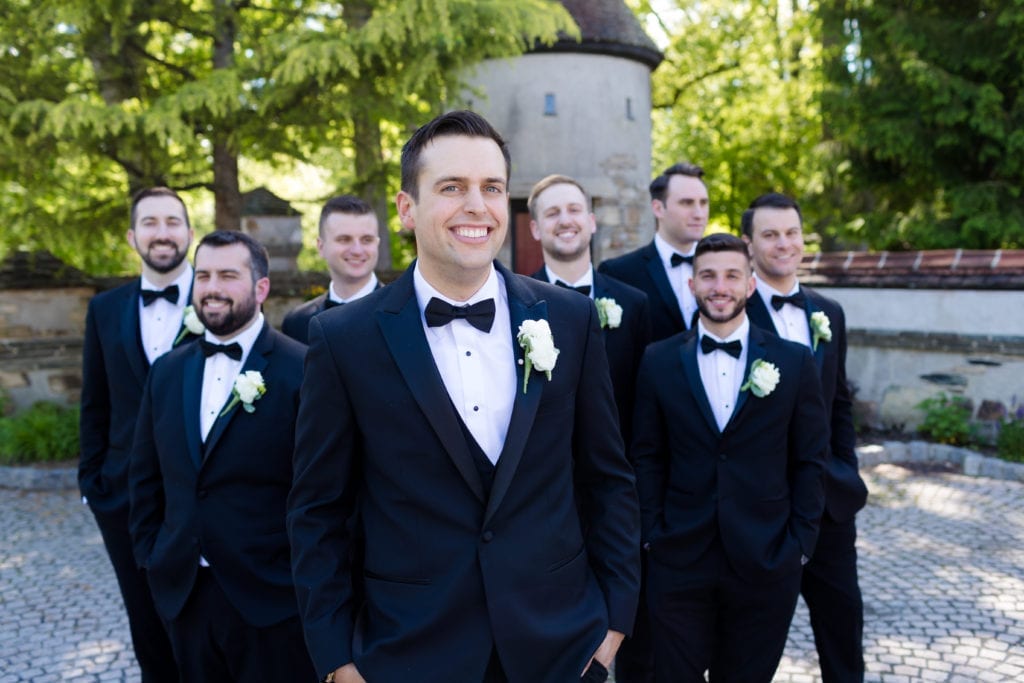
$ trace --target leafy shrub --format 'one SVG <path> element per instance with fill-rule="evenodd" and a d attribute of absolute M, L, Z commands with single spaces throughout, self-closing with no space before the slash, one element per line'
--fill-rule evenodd
<path fill-rule="evenodd" d="M 60 462 L 76 458 L 79 451 L 78 430 L 79 408 L 66 408 L 50 402 L 39 402 L 22 412 L 9 417 L 0 417 L 0 463 L 5 465 L 35 462 Z"/>
<path fill-rule="evenodd" d="M 941 393 L 936 396 L 920 402 L 916 407 L 924 411 L 926 417 L 917 430 L 926 438 L 935 442 L 959 446 L 968 445 L 976 441 L 974 430 L 970 422 L 971 410 L 964 400 Z"/>
<path fill-rule="evenodd" d="M 1017 462 L 1024 462 L 1024 404 L 1013 409 L 1008 419 L 1002 422 L 996 442 L 997 454 L 1001 459 Z M 1013 403 L 1016 405 L 1016 398 Z"/>

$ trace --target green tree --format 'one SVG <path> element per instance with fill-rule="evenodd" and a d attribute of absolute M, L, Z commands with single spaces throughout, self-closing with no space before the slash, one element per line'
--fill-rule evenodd
<path fill-rule="evenodd" d="M 302 0 L 1 0 L 0 6 L 0 179 L 0 216 L 5 224 L 3 246 L 47 247 L 84 269 L 109 268 L 127 259 L 124 239 L 126 196 L 140 187 L 156 184 L 211 194 L 215 199 L 214 224 L 223 229 L 239 225 L 241 167 L 249 160 L 285 170 L 297 161 L 331 164 L 339 191 L 356 189 L 376 206 L 386 227 L 386 198 L 395 166 L 397 145 L 413 126 L 440 110 L 460 86 L 459 68 L 485 58 L 517 54 L 538 40 L 552 42 L 560 31 L 575 31 L 567 12 L 553 0 L 353 0 L 341 4 Z"/>
<path fill-rule="evenodd" d="M 833 194 L 845 219 L 836 229 L 848 237 L 878 248 L 991 248 L 1024 246 L 1024 104 L 1022 84 L 1024 69 L 1024 3 L 1019 0 L 872 0 L 824 0 L 821 7 L 828 87 L 822 102 L 830 134 L 839 147 L 836 186 L 846 188 Z"/>
<path fill-rule="evenodd" d="M 711 224 L 738 232 L 741 213 L 755 196 L 769 190 L 785 192 L 806 200 L 815 195 L 822 182 L 819 150 L 822 127 L 818 103 L 821 84 L 816 19 L 808 3 L 791 0 L 708 0 L 696 3 L 679 0 L 660 3 L 634 2 L 642 21 L 654 20 L 668 37 L 664 63 L 655 71 L 653 84 L 654 122 L 654 172 L 684 159 L 704 166 L 712 207 Z"/>

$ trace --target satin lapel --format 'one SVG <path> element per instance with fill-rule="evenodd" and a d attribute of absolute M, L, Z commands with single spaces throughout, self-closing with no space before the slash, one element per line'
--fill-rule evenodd
<path fill-rule="evenodd" d="M 748 349 L 745 368 L 741 386 L 746 383 L 750 375 L 751 367 L 756 360 L 765 358 L 766 353 L 763 336 L 758 328 L 751 325 L 748 340 Z M 735 425 L 751 394 L 750 389 L 739 391 L 735 408 L 724 430 L 727 431 Z"/>
<path fill-rule="evenodd" d="M 264 326 L 256 340 L 240 372 L 252 371 L 263 372 L 268 363 L 267 355 L 273 349 L 273 340 L 268 323 L 264 322 Z M 236 403 L 226 414 L 219 414 L 206 439 L 204 453 L 205 453 L 204 462 L 209 460 L 217 443 L 236 414 L 244 409 L 240 403 Z M 225 403 L 225 407 L 233 400 L 233 392 Z M 259 412 L 259 400 L 254 403 L 255 410 Z M 267 391 L 273 391 L 273 387 L 268 385 Z"/>
<path fill-rule="evenodd" d="M 697 360 L 697 343 L 699 335 L 694 333 L 685 340 L 680 349 L 681 356 L 684 372 L 693 396 L 699 407 L 702 415 L 714 433 L 719 434 L 720 432 L 701 379 L 699 367 Z"/>
<path fill-rule="evenodd" d="M 411 393 L 445 448 L 456 468 L 480 501 L 486 502 L 483 485 L 462 431 L 457 420 L 455 410 L 436 366 L 422 327 L 421 316 L 413 289 L 412 266 L 400 279 L 390 285 L 390 295 L 385 298 L 375 315 L 390 352 Z"/>
<path fill-rule="evenodd" d="M 203 447 L 201 439 L 200 426 L 201 395 L 204 366 L 204 357 L 198 345 L 194 345 L 189 351 L 184 363 L 183 372 L 183 384 L 182 407 L 189 454 L 197 470 L 201 467 L 203 458 Z"/>
<path fill-rule="evenodd" d="M 517 376 L 515 400 L 505 442 L 497 464 L 494 480 L 484 519 L 485 526 L 498 508 L 509 487 L 521 460 L 547 380 L 544 373 L 532 370 L 525 394 L 522 390 L 525 375 L 525 364 L 518 364 L 523 352 L 516 337 L 520 325 L 526 320 L 547 319 L 547 301 L 538 300 L 504 268 L 496 266 L 505 280 L 509 303 L 509 309 Z"/>
<path fill-rule="evenodd" d="M 683 328 L 688 329 L 685 324 L 679 302 L 669 281 L 659 254 L 656 247 L 652 243 L 644 253 L 648 273 L 655 285 L 657 290 L 669 309 L 674 322 Z"/>
<path fill-rule="evenodd" d="M 809 335 L 812 345 L 812 350 L 816 366 L 820 375 L 822 370 L 825 352 L 825 346 L 828 342 L 820 339 L 816 349 L 813 348 L 814 333 L 811 321 L 811 316 L 816 312 L 821 310 L 804 289 L 805 297 L 805 304 Z"/>
<path fill-rule="evenodd" d="M 767 307 L 766 303 L 761 296 L 760 292 L 755 290 L 754 294 L 748 298 L 746 308 L 748 316 L 752 324 L 768 331 L 774 334 L 778 335 L 778 331 L 775 326 L 774 321 Z"/>
<path fill-rule="evenodd" d="M 141 333 L 139 312 L 140 280 L 137 280 L 123 308 L 121 322 L 121 341 L 128 363 L 140 384 L 144 384 L 148 373 L 149 365 L 141 344 Z"/>

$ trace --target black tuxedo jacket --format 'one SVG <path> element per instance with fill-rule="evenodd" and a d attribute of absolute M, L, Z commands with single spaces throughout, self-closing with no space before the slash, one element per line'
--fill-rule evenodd
<path fill-rule="evenodd" d="M 586 297 L 508 272 L 496 263 L 507 290 L 513 336 L 524 319 L 548 319 L 559 355 L 550 380 L 534 370 L 524 394 L 522 352 L 514 340 L 518 378 L 513 412 L 489 496 L 428 345 L 414 291 L 412 267 L 395 282 L 365 298 L 315 317 L 311 323 L 288 517 L 295 578 L 308 646 L 320 676 L 352 660 L 369 682 L 441 682 L 481 680 L 494 647 L 511 682 L 558 683 L 577 679 L 609 628 L 629 632 L 634 618 L 639 586 L 639 515 L 633 474 L 623 453 L 596 309 Z M 357 508 L 365 542 L 365 606 L 352 603 L 352 533 L 346 524 Z"/>
<path fill-rule="evenodd" d="M 636 383 L 636 374 L 644 351 L 650 340 L 650 319 L 648 299 L 644 292 L 608 276 L 594 272 L 593 298 L 607 297 L 614 299 L 623 310 L 621 324 L 616 328 L 603 328 L 603 334 L 614 393 L 619 414 L 620 428 L 624 440 L 627 444 L 630 438 L 633 408 L 633 399 Z M 542 267 L 532 277 L 543 282 L 548 282 L 546 269 Z"/>
<path fill-rule="evenodd" d="M 867 489 L 859 474 L 856 452 L 856 434 L 852 414 L 852 402 L 845 371 L 847 348 L 845 317 L 842 307 L 836 302 L 807 287 L 801 286 L 801 290 L 805 295 L 807 320 L 815 311 L 823 311 L 831 321 L 832 341 L 821 340 L 813 353 L 821 381 L 824 400 L 831 428 L 830 453 L 825 472 L 826 511 L 833 520 L 841 522 L 851 519 L 866 503 Z M 748 316 L 752 324 L 773 333 L 777 332 L 772 318 L 759 292 L 755 292 L 747 304 Z"/>
<path fill-rule="evenodd" d="M 177 349 L 155 361 L 142 400 L 131 459 L 130 478 L 130 528 L 136 560 L 146 571 L 157 609 L 168 622 L 179 614 L 195 583 L 201 553 L 209 562 L 217 583 L 244 619 L 254 627 L 265 627 L 296 615 L 297 607 L 290 569 L 288 540 L 285 529 L 285 504 L 291 481 L 291 458 L 305 347 L 264 324 L 241 371 L 257 370 L 264 378 L 267 393 L 254 402 L 254 412 L 249 413 L 239 404 L 217 419 L 203 445 L 199 419 L 205 358 L 198 343 Z"/>
<path fill-rule="evenodd" d="M 653 240 L 648 245 L 618 257 L 601 262 L 598 271 L 645 292 L 649 301 L 651 321 L 651 341 L 658 341 L 691 328 L 695 325 L 695 320 L 684 322 L 681 308 L 666 274 L 665 269 Z"/>
<path fill-rule="evenodd" d="M 286 314 L 281 325 L 281 331 L 288 336 L 304 344 L 309 344 L 308 332 L 310 319 L 324 311 L 327 299 L 327 291 L 318 296 L 297 306 Z M 379 289 L 383 286 L 379 281 L 375 289 Z"/>
<path fill-rule="evenodd" d="M 88 305 L 83 351 L 83 379 L 81 395 L 79 485 L 94 511 L 111 512 L 128 508 L 128 476 L 129 456 L 140 402 L 150 365 L 141 344 L 139 309 L 141 279 L 95 295 Z M 187 333 L 179 347 L 199 337 Z"/>
<path fill-rule="evenodd" d="M 643 533 L 651 557 L 666 565 L 684 568 L 698 559 L 718 538 L 734 570 L 747 581 L 767 584 L 801 568 L 801 554 L 812 557 L 824 503 L 822 476 L 828 445 L 828 425 L 817 372 L 809 350 L 751 326 L 744 383 L 756 358 L 775 364 L 781 377 L 773 392 L 760 398 L 741 390 L 733 415 L 722 432 L 718 429 L 698 368 L 699 345 L 696 333 L 681 334 L 650 345 L 642 361 L 638 382 L 633 444 L 630 453 L 636 469 L 641 504 Z"/>

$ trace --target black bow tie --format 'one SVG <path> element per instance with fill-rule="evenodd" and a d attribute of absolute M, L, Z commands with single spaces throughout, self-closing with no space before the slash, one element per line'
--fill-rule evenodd
<path fill-rule="evenodd" d="M 739 358 L 742 350 L 742 342 L 738 340 L 734 340 L 727 342 L 719 342 L 704 334 L 701 338 L 700 346 L 704 354 L 708 354 L 716 350 L 721 350 L 737 359 Z"/>
<path fill-rule="evenodd" d="M 164 289 L 160 290 L 141 289 L 140 293 L 142 300 L 144 306 L 148 306 L 158 299 L 163 298 L 175 305 L 179 298 L 179 287 L 175 284 L 169 286 Z"/>
<path fill-rule="evenodd" d="M 570 285 L 565 282 L 560 280 L 556 280 L 555 284 L 560 287 L 573 290 L 585 295 L 589 296 L 591 289 L 591 285 L 584 285 L 576 286 Z"/>
<path fill-rule="evenodd" d="M 485 333 L 489 332 L 493 324 L 495 313 L 495 303 L 493 299 L 486 299 L 471 305 L 457 306 L 448 303 L 434 296 L 428 303 L 425 309 L 425 318 L 428 326 L 433 327 L 443 326 L 458 318 L 464 319 L 477 329 Z"/>
<path fill-rule="evenodd" d="M 324 302 L 324 310 L 328 310 L 334 307 L 345 305 L 341 302 L 335 301 L 327 297 Z"/>
<path fill-rule="evenodd" d="M 242 357 L 242 348 L 239 343 L 235 342 L 225 345 L 214 343 L 203 338 L 198 341 L 205 357 L 209 357 L 221 352 L 230 358 L 236 361 L 240 361 Z"/>
<path fill-rule="evenodd" d="M 790 296 L 773 295 L 771 298 L 771 304 L 774 310 L 778 311 L 787 303 L 791 304 L 803 310 L 805 306 L 805 296 L 800 290 L 798 292 Z"/>
<path fill-rule="evenodd" d="M 685 256 L 678 253 L 674 253 L 671 255 L 670 262 L 672 267 L 676 267 L 683 263 L 686 263 L 692 266 L 693 262 L 693 255 Z"/>

